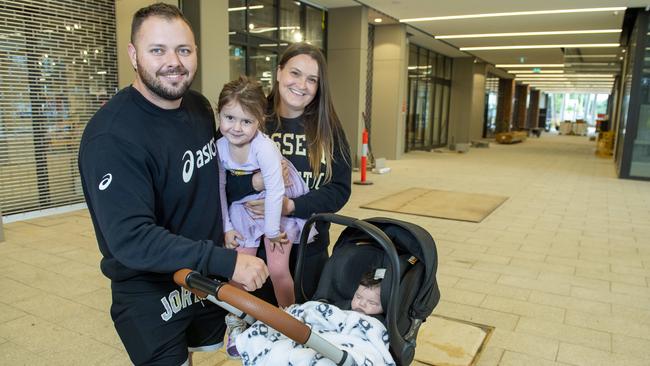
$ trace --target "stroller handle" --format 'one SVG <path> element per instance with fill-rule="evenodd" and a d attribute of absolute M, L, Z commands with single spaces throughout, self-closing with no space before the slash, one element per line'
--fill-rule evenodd
<path fill-rule="evenodd" d="M 306 325 L 293 317 L 281 309 L 270 304 L 232 285 L 216 280 L 210 279 L 201 275 L 197 272 L 189 269 L 181 269 L 174 273 L 174 282 L 184 287 L 193 292 L 200 297 L 204 298 L 208 295 L 212 295 L 216 298 L 227 303 L 265 323 L 275 329 L 281 332 L 291 339 L 301 344 L 305 344 L 309 338 L 312 330 Z"/>

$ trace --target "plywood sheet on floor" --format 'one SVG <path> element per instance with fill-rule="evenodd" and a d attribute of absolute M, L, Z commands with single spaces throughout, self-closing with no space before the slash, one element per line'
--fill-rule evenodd
<path fill-rule="evenodd" d="M 395 212 L 462 221 L 480 222 L 504 202 L 509 197 L 476 193 L 470 193 L 419 188 L 410 188 L 405 190 L 362 205 L 361 208 Z"/>
<path fill-rule="evenodd" d="M 478 324 L 450 318 L 433 315 L 429 317 L 419 330 L 414 364 L 441 366 L 468 366 L 475 365 L 488 340 L 493 327 Z"/>

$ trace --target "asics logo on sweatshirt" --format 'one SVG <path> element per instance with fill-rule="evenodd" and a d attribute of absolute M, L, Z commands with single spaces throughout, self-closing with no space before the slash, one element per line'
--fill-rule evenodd
<path fill-rule="evenodd" d="M 187 183 L 191 180 L 194 172 L 194 168 L 200 169 L 211 161 L 217 154 L 216 142 L 213 137 L 209 142 L 205 144 L 202 148 L 193 152 L 190 150 L 185 151 L 182 158 L 183 163 L 182 170 L 182 177 L 184 182 Z"/>
<path fill-rule="evenodd" d="M 103 176 L 98 186 L 99 190 L 102 191 L 108 188 L 112 181 L 112 175 L 111 173 L 107 173 L 107 174 Z"/>

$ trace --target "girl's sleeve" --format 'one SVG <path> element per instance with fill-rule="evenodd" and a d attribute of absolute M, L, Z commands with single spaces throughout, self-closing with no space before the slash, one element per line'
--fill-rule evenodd
<path fill-rule="evenodd" d="M 264 200 L 264 232 L 266 237 L 271 238 L 277 238 L 280 234 L 280 224 L 283 201 L 285 193 L 281 162 L 282 156 L 273 141 L 267 138 L 260 138 L 258 143 L 250 148 L 254 148 L 255 156 L 259 165 L 263 180 L 266 193 Z"/>

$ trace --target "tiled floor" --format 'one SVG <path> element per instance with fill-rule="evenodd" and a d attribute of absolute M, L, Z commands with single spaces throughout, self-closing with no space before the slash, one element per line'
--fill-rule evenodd
<path fill-rule="evenodd" d="M 594 157 L 595 144 L 582 137 L 544 135 L 517 145 L 492 145 L 487 149 L 473 149 L 467 154 L 444 152 L 413 152 L 398 161 L 389 161 L 390 175 L 369 175 L 372 186 L 354 186 L 352 198 L 342 213 L 354 217 L 389 216 L 411 221 L 428 229 L 437 241 L 440 260 L 438 276 L 443 298 L 434 313 L 496 327 L 478 365 L 650 365 L 650 183 L 615 179 L 613 160 Z M 107 313 L 110 304 L 109 283 L 98 271 L 99 256 L 87 211 L 78 211 L 67 214 L 5 224 L 6 241 L 0 244 L 0 365 L 124 365 L 129 363 Z M 361 210 L 359 205 L 408 187 L 419 187 L 510 196 L 508 200 L 480 224 Z M 196 358 L 198 365 L 229 365 L 222 352 Z"/>

